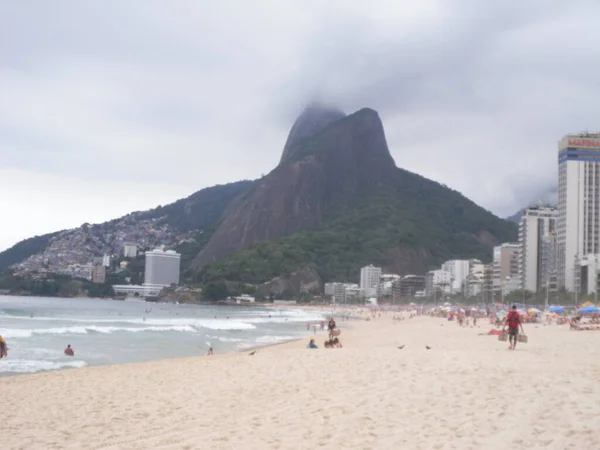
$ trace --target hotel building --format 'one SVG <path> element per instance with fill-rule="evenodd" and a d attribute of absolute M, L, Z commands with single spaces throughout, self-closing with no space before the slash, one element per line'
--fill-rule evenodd
<path fill-rule="evenodd" d="M 578 261 L 588 254 L 600 254 L 600 134 L 585 134 L 565 136 L 559 143 L 558 164 L 558 205 L 556 249 L 557 253 L 558 285 L 569 291 L 578 292 L 579 287 Z"/>

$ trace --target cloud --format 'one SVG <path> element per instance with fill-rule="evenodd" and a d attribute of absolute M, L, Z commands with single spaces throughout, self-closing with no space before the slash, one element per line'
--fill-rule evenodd
<path fill-rule="evenodd" d="M 377 109 L 382 116 L 390 148 L 398 165 L 449 185 L 501 216 L 509 214 L 555 189 L 557 142 L 565 133 L 596 129 L 600 108 L 600 92 L 597 88 L 600 31 L 595 24 L 600 8 L 596 1 L 549 2 L 537 1 L 484 2 L 472 0 L 382 1 L 233 2 L 110 0 L 103 2 L 59 0 L 55 2 L 2 2 L 0 11 L 0 168 L 12 176 L 1 181 L 0 209 L 14 218 L 0 239 L 0 248 L 9 246 L 16 239 L 89 222 L 109 219 L 132 210 L 149 207 L 218 183 L 258 177 L 277 165 L 289 127 L 304 105 L 315 98 L 341 106 L 347 113 L 365 106 Z M 22 204 L 45 211 L 45 222 L 23 214 Z M 48 209 L 48 194 L 62 208 Z M 78 198 L 86 205 L 65 212 Z M 135 193 L 124 200 L 123 191 Z"/>

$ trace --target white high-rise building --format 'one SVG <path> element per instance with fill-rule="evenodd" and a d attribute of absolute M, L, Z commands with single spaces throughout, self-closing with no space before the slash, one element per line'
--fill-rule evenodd
<path fill-rule="evenodd" d="M 378 287 L 382 272 L 382 269 L 378 267 L 374 267 L 372 264 L 361 269 L 360 280 L 360 288 L 361 292 L 364 297 L 373 297 L 377 295 L 377 287 Z"/>
<path fill-rule="evenodd" d="M 145 252 L 145 264 L 144 285 L 169 286 L 174 283 L 179 285 L 180 271 L 180 261 L 181 255 L 172 250 L 157 249 Z"/>
<path fill-rule="evenodd" d="M 505 295 L 507 291 L 506 285 L 512 287 L 518 282 L 518 260 L 520 245 L 517 243 L 504 243 L 493 248 L 493 290 L 495 294 Z"/>
<path fill-rule="evenodd" d="M 541 206 L 528 208 L 524 213 L 519 224 L 519 275 L 521 282 L 521 289 L 530 291 L 535 293 L 543 289 L 546 283 L 545 280 L 550 275 L 544 272 L 543 258 L 544 240 L 555 232 L 557 212 L 554 208 Z"/>
<path fill-rule="evenodd" d="M 451 273 L 451 292 L 456 293 L 462 292 L 463 288 L 463 284 L 467 278 L 469 274 L 470 266 L 470 260 L 449 260 L 442 264 L 441 269 L 443 271 Z"/>
<path fill-rule="evenodd" d="M 585 134 L 565 136 L 559 143 L 558 163 L 559 167 L 558 196 L 557 245 L 558 287 L 563 287 L 569 291 L 578 292 L 577 280 L 579 276 L 576 272 L 578 265 L 578 260 L 589 254 L 600 254 L 600 134 Z"/>

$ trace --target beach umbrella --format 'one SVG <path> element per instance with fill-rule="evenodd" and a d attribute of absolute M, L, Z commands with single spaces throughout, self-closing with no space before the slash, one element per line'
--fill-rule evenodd
<path fill-rule="evenodd" d="M 592 302 L 588 301 L 587 301 L 579 306 L 581 308 L 583 308 L 593 306 L 595 306 Z"/>
<path fill-rule="evenodd" d="M 581 313 L 599 313 L 600 311 L 600 310 L 598 307 L 591 305 L 593 306 L 587 306 L 580 309 L 579 310 L 578 312 Z"/>
<path fill-rule="evenodd" d="M 526 311 L 530 314 L 537 314 L 541 312 L 539 309 L 535 308 L 531 308 Z"/>
<path fill-rule="evenodd" d="M 563 313 L 565 310 L 566 309 L 562 306 L 554 306 L 549 308 L 549 312 L 554 313 Z"/>

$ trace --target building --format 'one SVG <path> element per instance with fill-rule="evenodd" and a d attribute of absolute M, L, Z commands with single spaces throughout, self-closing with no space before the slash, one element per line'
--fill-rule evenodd
<path fill-rule="evenodd" d="M 600 273 L 600 254 L 587 254 L 576 261 L 577 283 L 578 281 L 575 291 L 584 296 L 592 294 L 597 294 L 598 286 L 598 276 Z"/>
<path fill-rule="evenodd" d="M 600 254 L 600 134 L 583 133 L 576 135 L 567 135 L 559 142 L 558 157 L 558 184 L 557 247 L 558 284 L 567 290 L 575 292 L 577 287 L 576 260 L 580 259 L 589 254 Z"/>
<path fill-rule="evenodd" d="M 102 265 L 98 265 L 100 266 L 94 266 L 92 269 L 92 282 L 94 283 L 98 283 L 100 284 L 105 283 L 106 279 L 106 266 Z"/>
<path fill-rule="evenodd" d="M 382 274 L 377 288 L 377 297 L 379 298 L 388 297 L 392 297 L 393 283 L 401 278 L 400 275 L 392 274 Z"/>
<path fill-rule="evenodd" d="M 327 296 L 333 296 L 334 288 L 334 284 L 336 283 L 325 283 L 324 286 L 324 295 Z"/>
<path fill-rule="evenodd" d="M 324 286 L 324 294 L 332 299 L 332 302 L 337 303 L 345 303 L 346 299 L 345 298 L 345 284 L 338 282 L 331 283 L 326 283 Z"/>
<path fill-rule="evenodd" d="M 145 262 L 144 285 L 159 286 L 169 286 L 172 284 L 179 284 L 180 274 L 180 261 L 181 255 L 172 250 L 156 249 L 145 253 Z"/>
<path fill-rule="evenodd" d="M 106 254 L 104 254 L 102 260 L 102 266 L 106 267 L 110 267 L 110 262 L 111 260 L 110 255 Z"/>
<path fill-rule="evenodd" d="M 438 269 L 438 270 L 429 271 L 425 277 L 425 290 L 427 296 L 431 296 L 440 291 L 450 293 L 452 281 L 452 276 L 450 272 Z"/>
<path fill-rule="evenodd" d="M 361 293 L 363 297 L 372 297 L 377 295 L 377 290 L 382 272 L 381 268 L 371 265 L 361 268 L 360 281 L 360 285 Z"/>
<path fill-rule="evenodd" d="M 135 258 L 137 255 L 137 244 L 133 243 L 124 243 L 123 248 L 123 256 L 126 258 Z"/>
<path fill-rule="evenodd" d="M 542 263 L 544 243 L 544 239 L 552 235 L 556 229 L 557 210 L 553 208 L 545 206 L 529 207 L 524 213 L 519 224 L 519 244 L 520 248 L 519 261 L 519 276 L 521 280 L 521 289 L 530 291 L 535 293 L 544 289 L 546 280 L 551 274 L 544 272 L 545 268 Z"/>
<path fill-rule="evenodd" d="M 446 271 L 450 273 L 452 278 L 451 283 L 451 293 L 458 293 L 462 292 L 463 288 L 463 284 L 469 274 L 469 268 L 470 264 L 469 260 L 449 260 L 442 264 L 441 270 Z"/>
<path fill-rule="evenodd" d="M 494 299 L 493 297 L 494 293 L 493 288 L 493 275 L 494 271 L 493 268 L 493 264 L 486 264 L 483 269 L 482 292 L 482 301 L 486 303 L 492 303 Z"/>
<path fill-rule="evenodd" d="M 519 253 L 520 247 L 518 243 L 504 243 L 493 248 L 493 287 L 494 295 L 499 295 L 504 296 L 506 293 L 505 285 L 508 284 L 514 287 L 514 279 L 518 279 L 518 269 Z"/>
<path fill-rule="evenodd" d="M 421 275 L 407 275 L 395 281 L 392 286 L 392 295 L 394 299 L 409 299 L 423 295 L 426 288 L 426 277 Z"/>

